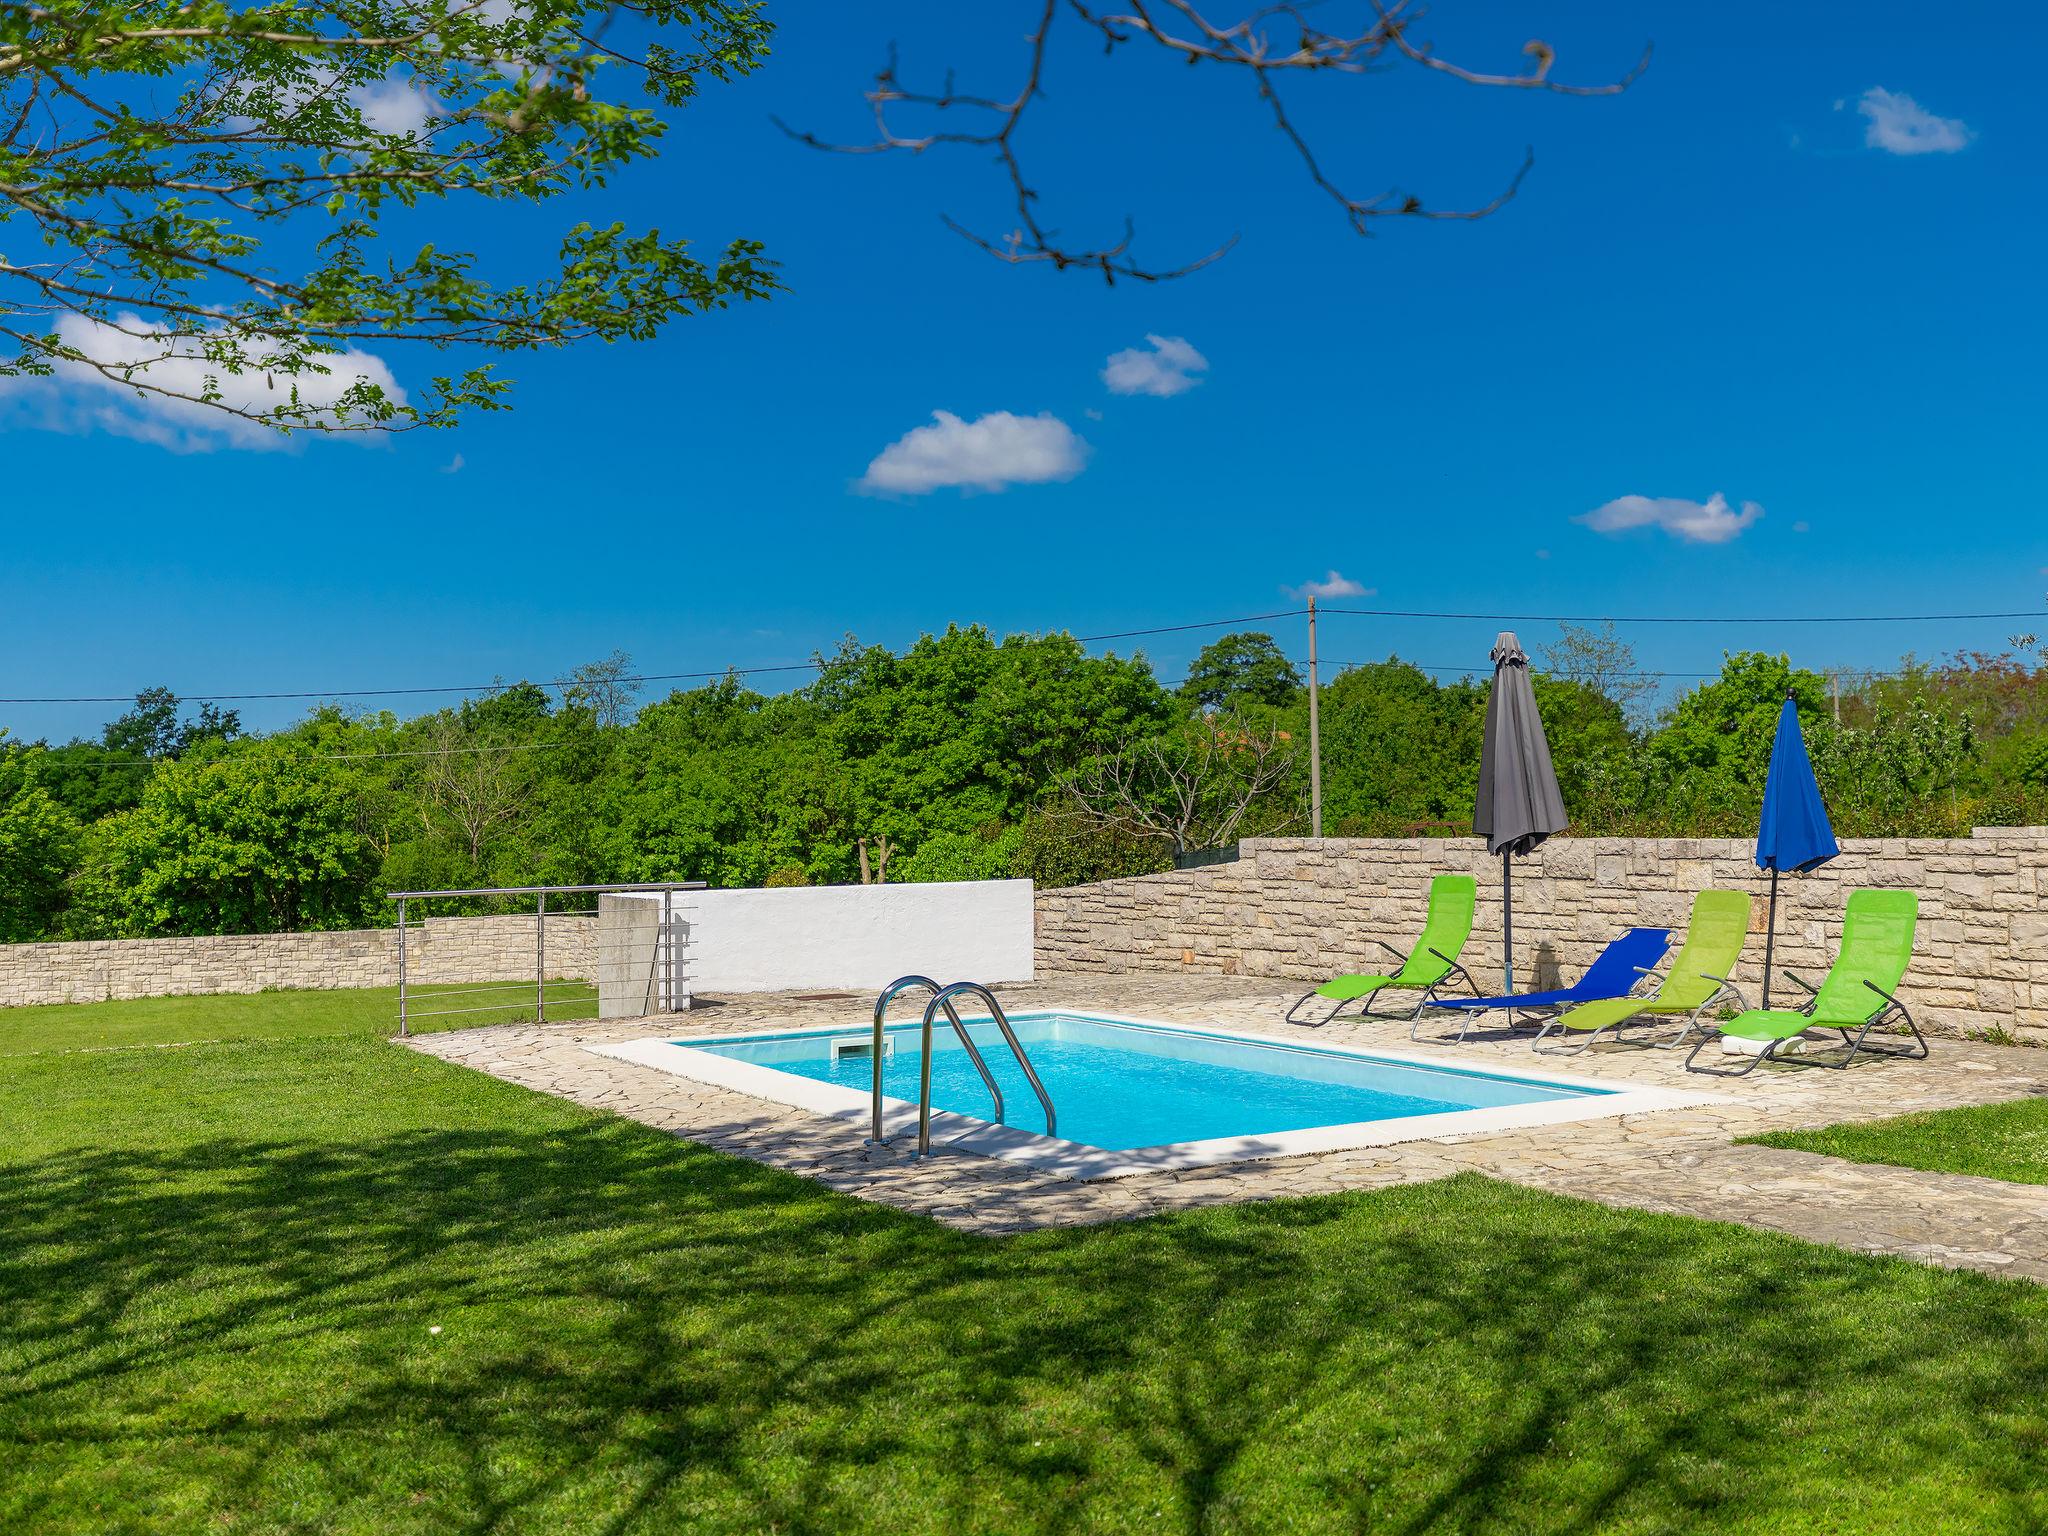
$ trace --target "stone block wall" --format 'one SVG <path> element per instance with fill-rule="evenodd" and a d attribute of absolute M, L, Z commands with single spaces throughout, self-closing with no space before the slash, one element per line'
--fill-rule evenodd
<path fill-rule="evenodd" d="M 1261 839 L 1245 841 L 1235 863 L 1037 893 L 1037 964 L 1041 974 L 1182 969 L 1313 982 L 1341 972 L 1377 969 L 1391 959 L 1375 939 L 1406 949 L 1420 928 L 1429 878 L 1443 871 L 1477 876 L 1480 907 L 1465 962 L 1487 989 L 1501 983 L 1501 871 L 1477 839 Z M 1960 839 L 1851 840 L 1840 857 L 1810 875 L 1781 877 L 1775 962 L 1817 982 L 1832 959 L 1847 893 L 1858 886 L 1905 887 L 1921 895 L 1916 954 L 1900 996 L 1923 1024 L 1946 1032 L 2003 1030 L 2048 1042 L 2048 828 L 1994 828 Z M 1575 974 L 1621 929 L 1635 924 L 1683 928 L 1694 892 L 1713 885 L 1753 892 L 1752 937 L 1735 976 L 1755 1003 L 1762 974 L 1767 881 L 1755 868 L 1749 840 L 1558 838 L 1515 864 L 1513 890 L 1518 984 Z M 1799 993 L 1782 983 L 1774 987 L 1774 1003 Z"/>
<path fill-rule="evenodd" d="M 364 988 L 397 985 L 397 930 L 371 930 L 0 945 L 0 1006 L 214 993 L 250 993 L 272 988 Z M 530 977 L 535 971 L 535 919 L 527 914 L 502 916 L 431 918 L 407 929 L 408 973 L 420 983 L 486 982 Z M 546 964 L 550 977 L 592 978 L 595 974 L 596 918 L 563 915 L 546 921 Z"/>

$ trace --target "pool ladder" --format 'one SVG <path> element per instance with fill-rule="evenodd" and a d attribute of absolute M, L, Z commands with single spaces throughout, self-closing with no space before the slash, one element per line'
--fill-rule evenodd
<path fill-rule="evenodd" d="M 871 1144 L 883 1144 L 884 1019 L 888 1004 L 901 992 L 920 987 L 933 993 L 923 1013 L 920 1065 L 918 1156 L 930 1154 L 931 1069 L 934 1020 L 942 1010 L 994 1101 L 994 1123 L 1004 1124 L 1005 1108 L 1002 1092 L 954 1006 L 954 997 L 971 993 L 982 999 L 1045 1111 L 1047 1136 L 1057 1134 L 1054 1106 L 995 995 L 986 986 L 973 982 L 958 982 L 945 986 L 921 975 L 908 975 L 891 982 L 878 996 L 873 1013 L 873 1070 Z"/>

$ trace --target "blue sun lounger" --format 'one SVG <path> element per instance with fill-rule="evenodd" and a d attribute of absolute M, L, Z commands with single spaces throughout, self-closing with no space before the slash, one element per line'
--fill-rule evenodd
<path fill-rule="evenodd" d="M 1633 927 L 1608 944 L 1574 986 L 1495 997 L 1431 999 L 1423 1013 L 1456 1010 L 1464 1015 L 1457 1038 L 1462 1043 L 1475 1015 L 1489 1011 L 1532 1012 L 1546 1019 L 1567 1008 L 1591 1001 L 1624 997 L 1653 970 L 1669 948 L 1671 931 L 1663 928 Z M 1411 1039 L 1418 1038 L 1421 1016 L 1411 1028 Z"/>

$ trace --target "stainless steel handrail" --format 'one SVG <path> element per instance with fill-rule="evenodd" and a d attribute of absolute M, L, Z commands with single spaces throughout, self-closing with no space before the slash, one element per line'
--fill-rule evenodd
<path fill-rule="evenodd" d="M 956 982 L 937 991 L 925 1010 L 922 1029 L 922 1053 L 920 1065 L 919 1156 L 929 1155 L 930 1092 L 932 1031 L 935 1015 L 941 1007 L 945 1009 L 964 1043 L 968 1037 L 950 1001 L 955 995 L 972 992 L 986 1002 L 994 1020 L 1040 1102 L 1046 1116 L 1046 1135 L 1056 1135 L 1056 1118 L 1052 1101 L 1016 1036 L 999 1002 L 987 987 L 975 982 Z M 979 1052 L 974 1052 L 976 1063 L 980 1063 Z"/>
<path fill-rule="evenodd" d="M 592 916 L 598 909 L 549 909 L 548 896 L 559 894 L 611 894 L 660 895 L 661 909 L 657 942 L 648 962 L 656 969 L 653 990 L 659 1001 L 655 1011 L 676 1011 L 678 991 L 682 996 L 682 1007 L 689 1007 L 688 978 L 678 978 L 673 918 L 676 894 L 708 889 L 704 880 L 594 884 L 535 885 L 386 892 L 396 906 L 399 1036 L 409 1036 L 411 1019 L 430 1014 L 410 1007 L 413 995 L 410 968 L 408 902 L 463 898 L 535 897 L 535 969 L 531 987 L 537 1023 L 547 1024 L 547 989 L 546 924 L 549 917 Z M 438 1010 L 442 1013 L 486 1010 Z"/>
<path fill-rule="evenodd" d="M 874 1008 L 872 1060 L 872 1111 L 870 1144 L 883 1144 L 882 1084 L 884 1060 L 884 1018 L 887 1006 L 899 993 L 914 987 L 921 987 L 937 995 L 949 990 L 929 978 L 919 975 L 908 975 L 891 982 L 879 995 Z M 1004 1123 L 1005 1105 L 1001 1090 L 951 1002 L 947 999 L 943 1005 L 955 1032 L 992 1096 L 995 1122 Z M 924 1058 L 928 1065 L 930 1054 L 931 1017 L 928 1009 L 925 1022 Z M 929 1074 L 927 1065 L 925 1080 L 928 1089 Z"/>
<path fill-rule="evenodd" d="M 672 881 L 668 882 L 633 882 L 606 884 L 539 885 L 435 890 L 387 891 L 387 900 L 585 893 L 653 893 L 665 891 L 691 891 L 707 889 L 707 881 Z"/>

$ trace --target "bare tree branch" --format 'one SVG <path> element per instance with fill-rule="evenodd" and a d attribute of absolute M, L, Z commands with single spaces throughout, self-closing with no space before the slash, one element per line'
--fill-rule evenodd
<path fill-rule="evenodd" d="M 1065 802 L 1047 813 L 1132 835 L 1169 841 L 1177 855 L 1236 842 L 1248 818 L 1256 818 L 1261 831 L 1279 832 L 1302 818 L 1298 792 L 1290 809 L 1280 797 L 1295 776 L 1296 754 L 1287 735 L 1276 726 L 1254 727 L 1236 713 L 1195 716 L 1178 733 L 1128 737 L 1113 751 L 1090 758 L 1072 771 L 1065 784 Z"/>
<path fill-rule="evenodd" d="M 1577 85 L 1551 79 L 1556 50 L 1540 40 L 1523 45 L 1531 66 L 1519 74 L 1487 73 L 1449 62 L 1408 34 L 1421 13 L 1406 1 L 1373 0 L 1359 31 L 1326 32 L 1309 19 L 1316 0 L 1263 5 L 1233 23 L 1211 20 L 1193 0 L 1127 0 L 1127 9 L 1111 10 L 1084 0 L 1041 0 L 1035 27 L 1027 38 L 1023 80 L 1014 97 L 991 97 L 957 90 L 949 73 L 938 91 L 912 90 L 901 83 L 894 48 L 867 94 L 876 134 L 866 143 L 838 143 L 779 122 L 784 131 L 811 148 L 849 154 L 906 152 L 916 156 L 936 147 L 977 147 L 994 151 L 1015 200 L 1017 226 L 994 237 L 944 215 L 945 225 L 993 257 L 1014 264 L 1041 262 L 1098 273 L 1111 284 L 1119 277 L 1154 283 L 1184 276 L 1215 261 L 1237 243 L 1235 234 L 1197 259 L 1166 267 L 1142 263 L 1131 254 L 1134 227 L 1127 217 L 1121 238 L 1105 245 L 1070 244 L 1039 215 L 1040 196 L 1019 159 L 1018 130 L 1028 110 L 1043 94 L 1050 37 L 1062 11 L 1101 37 L 1106 52 L 1143 41 L 1190 65 L 1212 63 L 1243 71 L 1317 188 L 1339 205 L 1354 232 L 1367 236 L 1378 219 L 1478 220 L 1496 212 L 1516 195 L 1534 162 L 1531 150 L 1497 195 L 1474 207 L 1439 209 L 1395 188 L 1370 197 L 1353 196 L 1338 185 L 1290 114 L 1279 87 L 1283 77 L 1324 73 L 1362 75 L 1409 63 L 1475 86 L 1535 90 L 1570 96 L 1614 95 L 1627 89 L 1649 64 L 1649 48 L 1623 78 L 1603 84 Z M 927 111 L 949 124 L 966 116 L 972 125 L 907 135 L 894 128 L 891 114 L 896 110 Z"/>

